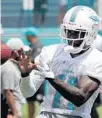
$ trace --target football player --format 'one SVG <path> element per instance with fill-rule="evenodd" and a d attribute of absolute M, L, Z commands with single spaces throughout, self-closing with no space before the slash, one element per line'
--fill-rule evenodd
<path fill-rule="evenodd" d="M 37 71 L 32 71 L 32 76 L 38 75 L 40 76 L 38 79 L 34 80 L 34 85 L 31 90 L 35 90 L 34 91 L 30 91 L 30 93 L 36 91 L 44 80 L 44 79 L 48 80 L 48 92 L 44 99 L 44 101 L 41 106 L 41 111 L 39 115 L 38 114 L 38 118 L 91 118 L 90 113 L 94 102 L 99 92 L 98 89 L 99 89 L 101 84 L 102 84 L 102 53 L 95 48 L 93 48 L 92 44 L 98 33 L 101 22 L 101 20 L 99 16 L 91 8 L 84 6 L 78 6 L 71 8 L 65 15 L 63 21 L 61 25 L 61 33 L 60 33 L 62 40 L 63 44 L 57 44 L 49 46 L 43 48 L 41 54 L 36 57 L 35 62 L 40 64 L 41 65 L 37 65 Z M 29 80 L 27 77 L 22 80 L 26 81 L 25 93 L 26 91 L 29 95 L 29 93 L 27 85 L 26 85 Z"/>

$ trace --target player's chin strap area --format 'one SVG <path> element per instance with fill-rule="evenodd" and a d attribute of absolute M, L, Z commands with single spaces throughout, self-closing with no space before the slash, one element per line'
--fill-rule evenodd
<path fill-rule="evenodd" d="M 68 52 L 66 51 L 72 52 L 74 50 L 73 46 L 69 46 L 69 45 L 65 47 L 64 48 L 64 52 Z"/>
<path fill-rule="evenodd" d="M 87 50 L 90 46 L 85 46 L 85 40 L 83 40 L 83 41 L 79 47 L 73 47 L 73 45 L 66 45 L 64 48 L 64 52 L 69 52 L 73 54 L 79 53 L 83 50 Z"/>
<path fill-rule="evenodd" d="M 67 45 L 69 46 L 64 47 L 64 52 L 69 52 L 73 54 L 76 54 L 81 52 L 82 51 L 88 50 L 90 47 L 88 47 L 85 49 L 77 48 L 77 49 L 72 46 L 71 46 Z"/>
<path fill-rule="evenodd" d="M 72 47 L 74 46 L 69 46 L 69 45 L 65 47 L 64 48 L 64 52 L 69 52 L 74 54 L 79 53 L 82 49 L 77 47 L 77 48 Z"/>

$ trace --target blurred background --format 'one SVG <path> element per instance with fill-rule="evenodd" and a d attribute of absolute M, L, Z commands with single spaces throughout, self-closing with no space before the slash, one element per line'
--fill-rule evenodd
<path fill-rule="evenodd" d="M 102 6 L 102 0 L 1 0 L 1 23 L 4 30 L 4 39 L 5 41 L 9 39 L 8 38 L 16 35 L 16 36 L 20 37 L 25 29 L 25 28 L 35 26 L 33 27 L 37 27 L 39 32 L 39 36 L 41 40 L 41 42 L 45 45 L 56 43 L 60 42 L 59 37 L 59 28 L 60 24 L 62 21 L 63 16 L 68 9 L 74 6 L 79 5 L 85 5 L 90 7 L 97 11 L 100 16 L 102 17 L 102 9 L 101 4 Z M 41 3 L 42 5 L 42 6 L 40 5 Z M 39 3 L 36 2 L 38 1 Z"/>
<path fill-rule="evenodd" d="M 38 36 L 41 42 L 44 46 L 47 45 L 58 43 L 60 43 L 60 35 L 59 37 L 60 31 L 60 25 L 62 21 L 62 19 L 66 11 L 70 8 L 77 5 L 85 5 L 90 7 L 96 11 L 102 19 L 102 0 L 1 0 L 1 22 L 0 27 L 2 27 L 3 35 L 2 34 L 2 39 L 5 43 L 6 42 L 11 38 L 13 37 L 17 37 L 21 38 L 25 45 L 29 45 L 29 43 L 27 41 L 25 36 L 24 35 L 24 31 L 29 27 L 35 27 L 38 31 Z M 27 105 L 25 104 L 23 108 L 23 117 L 26 118 L 27 116 Z M 102 118 L 102 109 L 100 104 L 97 108 L 98 113 L 100 117 L 98 118 Z M 99 34 L 102 35 L 102 31 L 100 30 Z"/>

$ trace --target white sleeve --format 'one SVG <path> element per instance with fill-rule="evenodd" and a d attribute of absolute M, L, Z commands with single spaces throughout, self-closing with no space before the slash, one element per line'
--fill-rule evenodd
<path fill-rule="evenodd" d="M 43 83 L 44 79 L 45 78 L 40 77 L 42 76 L 36 75 L 33 73 L 37 70 L 33 70 L 30 74 L 30 76 L 22 79 L 20 87 L 21 89 L 21 91 L 24 97 L 30 97 L 34 95 L 39 88 L 42 83 Z M 56 50 L 56 46 L 54 45 L 50 45 L 52 46 L 47 46 L 43 48 L 41 52 L 35 59 L 35 63 L 42 64 L 39 62 L 45 62 L 43 63 L 49 64 L 50 60 L 52 59 L 54 54 Z"/>
<path fill-rule="evenodd" d="M 60 44 L 56 44 L 52 45 L 43 47 L 41 52 L 35 59 L 35 63 L 41 63 L 39 62 L 40 60 L 45 62 L 45 63 L 49 65 L 50 61 L 52 60 L 59 45 Z"/>
<path fill-rule="evenodd" d="M 15 72 L 14 74 L 11 70 L 7 70 L 3 73 L 2 74 L 1 79 L 1 83 L 2 87 L 1 85 L 2 91 L 6 89 L 14 90 L 15 88 L 15 81 L 16 83 L 15 76 Z"/>
<path fill-rule="evenodd" d="M 25 77 L 25 78 L 21 80 L 20 87 L 22 93 L 25 98 L 30 97 L 34 95 L 41 85 L 43 82 L 45 80 L 38 75 L 36 75 L 34 74 L 36 70 L 33 70 L 28 77 Z"/>
<path fill-rule="evenodd" d="M 48 63 L 49 59 L 49 54 L 45 46 L 43 49 L 42 47 L 42 50 L 40 54 L 35 58 L 35 63 L 40 63 L 40 59 L 41 60 L 45 62 Z"/>
<path fill-rule="evenodd" d="M 102 63 L 100 64 L 101 63 L 94 65 L 96 64 L 94 64 L 90 66 L 90 67 L 86 69 L 86 73 L 85 74 L 96 79 L 100 81 L 102 87 Z"/>
<path fill-rule="evenodd" d="M 98 35 L 97 34 L 97 38 L 94 40 L 93 45 L 95 48 L 102 52 L 102 36 Z"/>
<path fill-rule="evenodd" d="M 37 70 L 33 70 L 30 74 L 30 76 L 23 79 L 22 79 L 20 87 L 21 89 L 21 93 L 22 91 L 23 96 L 27 98 L 28 97 L 30 97 L 34 95 L 42 83 L 43 83 L 44 79 L 45 78 L 40 77 L 42 76 L 36 75 L 33 73 Z M 35 63 L 42 64 L 39 62 L 45 62 L 43 63 L 49 64 L 49 63 L 53 57 L 55 53 L 58 46 L 59 45 L 50 45 L 52 46 L 47 46 L 43 48 L 41 52 L 35 59 Z"/>

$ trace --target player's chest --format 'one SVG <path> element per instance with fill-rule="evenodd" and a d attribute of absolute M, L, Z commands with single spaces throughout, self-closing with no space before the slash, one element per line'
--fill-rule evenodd
<path fill-rule="evenodd" d="M 50 66 L 54 73 L 56 77 L 57 77 L 66 83 L 72 85 L 76 86 L 78 81 L 80 77 L 83 73 L 84 69 L 83 65 L 83 61 L 81 60 L 71 60 L 67 58 L 60 58 L 62 59 L 58 58 L 60 59 L 54 59 L 51 64 Z"/>
<path fill-rule="evenodd" d="M 71 60 L 68 58 L 66 58 L 62 57 L 64 58 L 59 58 L 53 59 L 51 63 L 50 62 L 50 66 L 52 70 L 55 74 L 55 75 L 63 73 L 67 74 L 66 73 L 68 74 L 70 72 L 74 72 L 74 73 L 80 70 L 77 69 L 81 67 L 81 61 L 79 60 Z"/>

